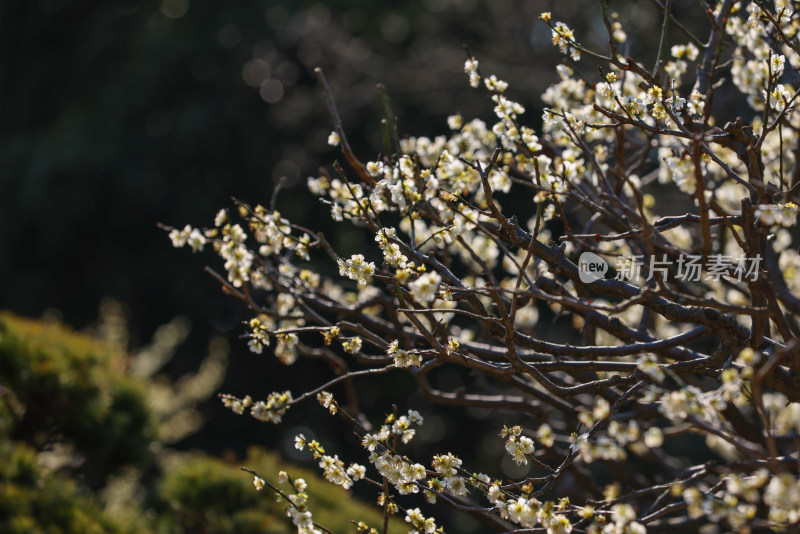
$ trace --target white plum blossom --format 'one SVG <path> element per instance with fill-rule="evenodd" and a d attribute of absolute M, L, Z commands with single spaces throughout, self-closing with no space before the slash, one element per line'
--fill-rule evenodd
<path fill-rule="evenodd" d="M 405 367 L 420 366 L 422 363 L 422 359 L 421 355 L 414 351 L 407 351 L 399 348 L 399 340 L 394 340 L 389 345 L 386 353 L 394 358 L 394 362 L 397 367 Z"/>
<path fill-rule="evenodd" d="M 476 88 L 479 86 L 481 77 L 478 72 L 478 61 L 474 58 L 470 58 L 465 61 L 464 70 L 469 78 L 469 83 L 471 87 Z"/>
<path fill-rule="evenodd" d="M 365 287 L 370 281 L 375 271 L 375 264 L 372 262 L 367 262 L 362 254 L 356 254 L 346 260 L 338 259 L 339 275 L 345 276 L 357 282 L 360 287 Z"/>
<path fill-rule="evenodd" d="M 463 125 L 463 119 L 461 115 L 452 115 L 447 118 L 448 127 L 452 130 L 460 130 Z"/>
<path fill-rule="evenodd" d="M 409 284 L 409 288 L 416 299 L 423 304 L 428 304 L 436 298 L 441 282 L 441 277 L 436 271 L 430 271 L 421 275 L 415 280 Z"/>
<path fill-rule="evenodd" d="M 332 131 L 329 135 L 327 141 L 330 146 L 337 146 L 340 144 L 340 140 L 341 140 L 339 135 L 336 131 Z"/>
<path fill-rule="evenodd" d="M 791 530 L 800 520 L 800 483 L 795 460 L 800 421 L 800 396 L 796 387 L 800 261 L 797 236 L 800 117 L 795 110 L 798 19 L 789 0 L 768 3 L 716 2 L 698 14 L 711 20 L 709 37 L 674 30 L 671 20 L 652 28 L 660 50 L 659 59 L 628 46 L 623 17 L 602 7 L 606 50 L 591 51 L 572 27 L 543 12 L 540 23 L 563 58 L 540 95 L 479 70 L 479 60 L 469 54 L 463 66 L 469 85 L 483 94 L 490 123 L 451 112 L 437 134 L 392 136 L 384 153 L 360 161 L 344 146 L 349 168 L 324 169 L 306 182 L 323 215 L 349 228 L 332 239 L 312 223 L 292 222 L 275 209 L 240 202 L 215 214 L 212 227 L 164 227 L 173 246 L 214 252 L 223 268 L 214 278 L 250 311 L 243 337 L 252 353 L 273 354 L 284 364 L 311 360 L 304 394 L 276 390 L 262 400 L 223 394 L 219 398 L 230 411 L 274 424 L 295 416 L 288 446 L 311 456 L 327 481 L 348 490 L 357 484 L 375 492 L 381 513 L 405 523 L 412 534 L 442 532 L 435 519 L 415 506 L 447 502 L 528 532 L 617 534 L 688 525 L 701 531 Z M 333 443 L 329 454 L 289 409 L 314 397 L 334 418 L 342 420 L 361 448 Z M 305 480 L 278 473 L 287 514 L 300 534 L 323 532 L 314 523 Z M 453 428 L 447 410 L 464 410 L 458 434 L 471 440 L 433 449 L 428 460 L 418 457 Z M 502 425 L 503 445 L 480 434 L 484 418 Z M 344 145 L 344 132 L 338 120 L 328 144 Z M 542 121 L 526 119 L 525 107 L 543 108 Z M 597 268 L 613 271 L 601 279 L 582 277 Z M 354 522 L 357 532 L 380 532 L 364 522 Z M 255 490 L 272 486 L 254 474 Z M 400 397 L 382 396 L 385 383 Z"/>
<path fill-rule="evenodd" d="M 505 446 L 506 450 L 512 457 L 517 464 L 527 464 L 528 462 L 527 455 L 532 454 L 535 448 L 533 440 L 525 436 L 511 436 L 506 442 Z"/>
<path fill-rule="evenodd" d="M 276 424 L 281 422 L 281 418 L 286 412 L 290 406 L 292 399 L 290 391 L 286 391 L 281 393 L 277 392 L 273 392 L 268 396 L 267 401 L 259 401 L 253 404 L 251 408 L 251 415 L 256 419 L 262 421 L 268 421 Z"/>
<path fill-rule="evenodd" d="M 791 202 L 784 205 L 759 205 L 755 211 L 755 216 L 764 224 L 768 226 L 779 226 L 790 227 L 796 224 L 798 212 L 798 206 Z"/>

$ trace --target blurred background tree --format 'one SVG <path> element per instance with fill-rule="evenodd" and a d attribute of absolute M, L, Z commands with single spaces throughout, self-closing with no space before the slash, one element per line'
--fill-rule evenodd
<path fill-rule="evenodd" d="M 95 321 L 97 304 L 107 296 L 125 304 L 126 335 L 118 349 L 139 347 L 177 314 L 185 314 L 194 329 L 163 369 L 174 378 L 197 370 L 211 339 L 228 335 L 232 362 L 220 391 L 260 394 L 274 389 L 281 365 L 272 357 L 250 355 L 238 336 L 243 313 L 202 270 L 205 258 L 176 253 L 156 223 L 208 225 L 219 208 L 231 205 L 230 197 L 267 205 L 278 182 L 285 177 L 277 208 L 314 228 L 329 222 L 304 189 L 305 178 L 340 155 L 325 142 L 332 125 L 312 69 L 319 65 L 326 72 L 355 151 L 366 161 L 382 150 L 379 82 L 387 87 L 403 133 L 432 136 L 446 132 L 446 116 L 455 113 L 489 120 L 493 113 L 484 96 L 471 90 L 463 77 L 464 43 L 485 69 L 508 81 L 517 100 L 527 107 L 529 120 L 538 121 L 541 91 L 557 78 L 553 68 L 562 58 L 551 48 L 549 28 L 537 21 L 542 10 L 569 21 L 590 48 L 602 48 L 607 38 L 595 2 L 587 0 L 493 1 L 439 0 L 393 3 L 362 0 L 250 0 L 224 4 L 181 0 L 35 0 L 5 3 L 0 11 L 0 194 L 0 280 L 0 306 L 28 316 L 57 315 L 82 330 Z M 199 404 L 193 429 L 174 443 L 180 449 L 199 447 L 219 456 L 228 450 L 242 459 L 249 443 L 267 444 L 291 456 L 291 439 L 303 426 L 284 426 L 279 430 L 236 418 L 213 401 Z M 661 16 L 655 1 L 613 1 L 637 54 L 645 64 L 654 56 Z M 449 434 L 458 440 L 457 421 L 432 418 L 430 442 Z M 337 247 L 358 249 L 361 237 L 352 231 L 335 236 Z M 696 27 L 707 22 L 680 18 L 690 0 L 675 0 L 672 9 L 685 24 Z M 477 443 L 489 462 L 502 454 L 489 443 Z M 406 385 L 377 380 L 372 387 L 407 392 Z M 319 382 L 322 369 L 309 366 L 304 382 Z M 462 378 L 443 375 L 449 390 Z M 419 399 L 411 398 L 409 407 L 425 408 Z M 587 65 L 586 77 L 594 81 L 597 72 Z M 367 399 L 379 393 L 368 389 L 361 394 Z M 281 390 L 298 385 L 281 381 Z M 337 436 L 345 448 L 348 436 Z"/>
<path fill-rule="evenodd" d="M 144 1 L 36 0 L 3 5 L 0 33 L 3 77 L 0 81 L 0 222 L 6 230 L 0 239 L 3 280 L 0 303 L 26 315 L 39 315 L 47 308 L 59 309 L 70 322 L 83 327 L 94 318 L 97 302 L 108 295 L 129 305 L 134 337 L 144 338 L 177 311 L 189 312 L 221 332 L 236 328 L 238 315 L 210 288 L 214 285 L 191 258 L 173 255 L 155 222 L 204 224 L 233 196 L 253 202 L 267 202 L 280 176 L 289 179 L 280 206 L 295 217 L 313 212 L 300 186 L 320 165 L 329 164 L 338 154 L 325 143 L 332 126 L 311 69 L 319 65 L 326 71 L 356 149 L 367 158 L 381 150 L 379 120 L 382 115 L 376 83 L 387 85 L 403 131 L 432 136 L 444 130 L 446 116 L 455 112 L 486 118 L 492 114 L 484 98 L 469 89 L 463 78 L 464 42 L 489 70 L 508 80 L 535 119 L 541 91 L 556 78 L 552 68 L 561 58 L 551 49 L 549 28 L 536 22 L 541 10 L 551 9 L 555 18 L 572 18 L 589 45 L 602 46 L 606 35 L 593 2 L 573 0 L 526 2 L 503 0 L 484 4 L 473 0 L 427 0 L 399 5 L 353 0 L 319 2 L 249 1 L 228 5 L 208 5 L 181 0 Z M 617 3 L 633 41 L 649 51 L 660 12 L 649 2 Z"/>

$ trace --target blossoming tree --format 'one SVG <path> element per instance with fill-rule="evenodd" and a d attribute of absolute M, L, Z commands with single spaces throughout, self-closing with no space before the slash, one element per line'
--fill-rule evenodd
<path fill-rule="evenodd" d="M 365 253 L 342 258 L 322 233 L 294 224 L 273 209 L 245 203 L 219 212 L 212 228 L 169 229 L 173 244 L 199 250 L 210 244 L 224 261 L 225 274 L 211 273 L 253 312 L 246 330 L 252 352 L 272 352 L 288 369 L 301 357 L 327 358 L 339 372 L 304 392 L 276 391 L 263 400 L 222 395 L 223 402 L 235 412 L 278 424 L 293 405 L 315 398 L 361 437 L 363 450 L 350 450 L 346 459 L 326 454 L 324 445 L 298 434 L 296 448 L 310 451 L 329 481 L 347 488 L 357 484 L 373 486 L 386 517 L 400 513 L 414 533 L 439 532 L 435 517 L 423 515 L 424 500 L 482 516 L 497 532 L 670 532 L 716 526 L 725 532 L 796 528 L 800 519 L 800 381 L 797 374 L 800 364 L 800 255 L 791 247 L 800 172 L 800 117 L 794 110 L 800 63 L 800 16 L 783 0 L 773 3 L 721 1 L 707 13 L 711 30 L 704 42 L 672 17 L 666 0 L 657 59 L 648 67 L 620 52 L 627 38 L 620 21 L 600 5 L 609 40 L 606 52 L 589 51 L 565 23 L 540 15 L 552 31 L 553 43 L 572 62 L 594 63 L 598 71 L 581 75 L 566 63 L 558 67 L 559 80 L 541 96 L 546 107 L 540 132 L 524 124 L 524 107 L 512 99 L 506 82 L 480 71 L 478 59 L 469 56 L 464 66 L 470 86 L 486 91 L 494 104 L 495 124 L 450 116 L 448 136 L 400 138 L 391 115 L 384 124 L 385 154 L 363 164 L 352 151 L 323 73 L 317 70 L 336 127 L 328 142 L 340 146 L 347 165 L 308 180 L 308 188 L 329 209 L 332 220 L 355 226 L 375 240 Z M 475 406 L 517 415 L 518 425 L 497 427 L 507 452 L 518 464 L 532 464 L 532 476 L 510 481 L 499 472 L 474 473 L 459 450 L 441 451 L 431 458 L 410 458 L 403 450 L 424 420 L 420 412 L 400 409 L 379 422 L 352 399 L 340 403 L 328 390 L 338 383 L 366 380 L 383 373 L 410 373 L 422 398 L 455 411 Z M 283 497 L 299 532 L 328 532 L 314 521 L 302 481 L 281 472 L 282 485 L 270 488 Z M 444 391 L 431 385 L 430 372 L 446 366 L 465 368 L 480 378 L 464 391 Z M 722 124 L 713 99 L 723 90 L 747 103 L 749 115 Z M 571 339 L 565 344 L 536 326 L 541 312 L 572 319 Z M 672 445 L 687 436 L 700 436 L 707 447 L 702 461 L 690 460 Z M 527 199 L 525 212 L 509 213 L 512 196 Z M 353 518 L 357 531 L 384 532 L 387 525 L 366 525 Z M 598 472 L 617 482 L 599 487 Z M 564 490 L 565 474 L 581 483 Z M 681 212 L 661 200 L 655 194 L 674 199 Z M 325 276 L 327 263 L 338 268 L 338 276 Z M 256 490 L 268 484 L 254 472 Z"/>

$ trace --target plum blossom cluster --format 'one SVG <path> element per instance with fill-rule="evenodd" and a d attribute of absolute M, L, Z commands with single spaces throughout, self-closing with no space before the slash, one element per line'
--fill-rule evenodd
<path fill-rule="evenodd" d="M 409 531 L 409 534 L 434 534 L 437 530 L 435 520 L 430 517 L 425 517 L 421 512 L 419 508 L 414 508 L 406 512 L 405 521 L 409 523 L 413 526 L 413 530 Z"/>
<path fill-rule="evenodd" d="M 207 241 L 206 236 L 199 230 L 188 225 L 186 225 L 182 230 L 174 229 L 169 232 L 169 237 L 174 247 L 180 248 L 188 244 L 194 252 L 202 251 Z"/>
<path fill-rule="evenodd" d="M 282 392 L 274 392 L 269 394 L 266 401 L 254 401 L 249 395 L 242 399 L 236 397 L 228 394 L 220 394 L 223 404 L 239 416 L 249 409 L 251 416 L 260 421 L 267 421 L 275 424 L 280 423 L 282 417 L 290 407 L 292 402 L 292 394 L 288 391 Z"/>
<path fill-rule="evenodd" d="M 500 437 L 507 437 L 505 448 L 517 464 L 528 464 L 527 456 L 533 453 L 535 447 L 532 439 L 522 435 L 522 429 L 519 425 L 511 428 L 504 427 Z"/>
<path fill-rule="evenodd" d="M 292 522 L 297 528 L 298 534 L 322 534 L 323 530 L 316 525 L 313 520 L 312 514 L 308 507 L 308 495 L 305 491 L 307 487 L 305 480 L 301 478 L 293 479 L 284 471 L 278 472 L 278 483 L 281 485 L 289 485 L 291 490 L 286 492 L 266 482 L 266 480 L 252 471 L 246 470 L 253 474 L 253 483 L 256 490 L 260 491 L 268 486 L 278 494 L 278 501 L 285 500 L 287 504 L 286 513 L 287 517 L 291 518 Z"/>
<path fill-rule="evenodd" d="M 332 456 L 325 455 L 320 458 L 319 466 L 323 471 L 325 479 L 334 484 L 339 485 L 346 489 L 350 488 L 355 482 L 363 478 L 365 471 L 364 466 L 354 463 L 346 468 L 343 462 L 336 456 Z"/>
<path fill-rule="evenodd" d="M 417 352 L 413 350 L 409 351 L 405 350 L 399 348 L 399 340 L 394 340 L 389 345 L 387 349 L 387 354 L 391 356 L 394 360 L 395 365 L 399 367 L 421 366 L 422 362 L 422 356 Z"/>
<path fill-rule="evenodd" d="M 278 475 L 278 480 L 281 485 L 288 484 L 293 491 L 290 494 L 280 493 L 288 501 L 289 505 L 286 509 L 286 514 L 297 528 L 298 534 L 322 534 L 323 530 L 317 527 L 313 520 L 312 513 L 309 509 L 308 504 L 308 495 L 305 491 L 308 485 L 303 478 L 291 479 L 285 471 L 281 471 Z M 256 475 L 256 484 L 257 490 L 259 479 L 262 486 L 265 482 Z"/>
<path fill-rule="evenodd" d="M 375 271 L 375 267 L 374 263 L 365 261 L 364 256 L 360 254 L 357 254 L 346 260 L 338 260 L 339 270 L 340 276 L 345 276 L 358 282 L 359 287 L 366 287 Z"/>
<path fill-rule="evenodd" d="M 442 532 L 444 523 L 434 510 L 445 507 L 479 516 L 496 531 L 626 533 L 690 531 L 753 532 L 796 530 L 800 524 L 800 320 L 800 256 L 796 239 L 800 176 L 800 116 L 796 112 L 796 69 L 800 68 L 800 16 L 786 0 L 753 3 L 721 0 L 699 15 L 710 20 L 707 35 L 699 36 L 678 22 L 666 3 L 655 63 L 646 66 L 618 17 L 599 4 L 608 50 L 588 50 L 575 27 L 541 14 L 563 59 L 541 100 L 487 72 L 469 52 L 463 67 L 469 85 L 486 96 L 487 121 L 452 114 L 438 136 L 399 136 L 393 114 L 387 112 L 384 153 L 362 159 L 349 147 L 330 86 L 318 72 L 336 128 L 329 140 L 349 163 L 308 178 L 307 185 L 337 228 L 364 233 L 363 249 L 342 252 L 322 233 L 291 221 L 275 210 L 239 202 L 234 210 L 221 210 L 209 228 L 166 228 L 174 246 L 214 250 L 222 267 L 215 279 L 252 311 L 244 333 L 251 351 L 289 365 L 308 357 L 327 362 L 332 377 L 298 396 L 276 390 L 264 399 L 220 395 L 232 412 L 279 424 L 291 407 L 313 397 L 357 439 L 335 450 L 360 453 L 358 461 L 327 453 L 321 444 L 298 434 L 294 446 L 310 452 L 327 480 L 348 489 L 358 484 L 372 489 L 386 517 L 394 516 L 414 533 Z M 450 411 L 474 433 L 502 428 L 498 450 L 476 459 L 476 447 L 453 440 L 456 451 L 420 440 L 424 412 Z M 586 277 L 581 266 L 584 253 L 607 265 L 624 258 L 651 258 L 638 264 L 639 277 Z M 381 375 L 406 376 L 387 396 L 364 401 L 358 384 Z M 297 480 L 288 513 L 300 532 L 317 532 Z M 406 384 L 413 383 L 422 408 L 402 413 Z M 541 126 L 532 126 L 525 110 L 543 107 Z M 354 519 L 358 532 L 381 532 Z M 498 464 L 484 474 L 468 466 Z M 723 258 L 748 258 L 743 268 Z M 373 428 L 374 411 L 384 416 Z"/>
<path fill-rule="evenodd" d="M 772 204 L 770 205 L 759 205 L 755 211 L 755 215 L 764 225 L 771 226 L 777 226 L 790 227 L 795 225 L 797 221 L 798 205 L 792 202 L 781 205 Z"/>

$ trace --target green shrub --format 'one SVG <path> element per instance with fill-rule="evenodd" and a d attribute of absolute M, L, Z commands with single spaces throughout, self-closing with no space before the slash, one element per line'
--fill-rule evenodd
<path fill-rule="evenodd" d="M 296 531 L 289 519 L 285 518 L 286 501 L 277 502 L 272 491 L 255 492 L 252 477 L 234 465 L 204 456 L 188 456 L 178 461 L 178 465 L 167 470 L 161 485 L 160 498 L 169 507 L 163 511 L 159 527 L 169 531 L 200 532 L 217 534 L 238 532 L 287 533 Z M 308 483 L 307 493 L 315 511 L 314 519 L 334 532 L 356 532 L 351 519 L 364 521 L 373 526 L 381 526 L 383 519 L 380 511 L 355 500 L 344 490 L 327 483 L 314 471 L 286 466 L 277 455 L 259 448 L 252 448 L 242 464 L 260 473 L 272 484 L 278 486 L 276 473 L 285 469 L 294 479 L 303 478 Z M 402 532 L 401 521 L 392 521 L 392 532 Z"/>
<path fill-rule="evenodd" d="M 0 532 L 25 534 L 38 533 L 73 533 L 78 534 L 132 532 L 106 516 L 90 496 L 83 494 L 72 481 L 60 475 L 46 475 L 37 465 L 36 451 L 22 444 L 0 440 L 0 493 Z"/>
<path fill-rule="evenodd" d="M 127 375 L 123 354 L 107 345 L 56 324 L 22 318 L 0 311 L 0 533 L 145 532 L 152 530 L 167 533 L 246 533 L 287 534 L 297 530 L 285 516 L 285 503 L 277 503 L 271 493 L 255 491 L 251 477 L 237 466 L 197 453 L 181 453 L 165 449 L 156 463 L 152 452 L 159 416 L 151 409 L 148 395 L 157 395 L 143 379 Z M 351 499 L 343 489 L 331 486 L 312 470 L 287 468 L 276 454 L 253 448 L 243 463 L 268 477 L 284 469 L 308 482 L 308 492 L 320 518 L 336 532 L 355 532 L 348 519 L 368 520 L 377 526 L 383 521 L 379 512 Z M 140 495 L 142 499 L 108 498 L 112 492 L 103 492 L 105 503 L 78 479 L 94 489 L 113 486 L 112 473 L 130 474 L 131 469 L 121 470 L 123 466 L 133 467 L 134 475 L 122 484 L 133 484 L 127 495 Z M 70 466 L 70 471 L 58 472 L 59 466 Z"/>
<path fill-rule="evenodd" d="M 155 426 L 147 406 L 147 400 L 142 386 L 125 375 L 122 356 L 89 337 L 72 332 L 59 325 L 19 318 L 7 313 L 0 313 L 0 386 L 5 393 L 0 396 L 0 433 L 28 444 L 38 451 L 54 442 L 63 442 L 74 447 L 77 453 L 88 459 L 85 466 L 87 475 L 96 481 L 123 465 L 145 466 L 151 459 L 149 447 L 156 437 Z"/>

